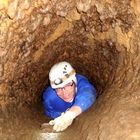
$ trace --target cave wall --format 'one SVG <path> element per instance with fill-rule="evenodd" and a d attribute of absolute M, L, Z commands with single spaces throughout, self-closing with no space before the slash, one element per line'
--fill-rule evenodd
<path fill-rule="evenodd" d="M 74 133 L 78 135 L 72 139 L 85 139 L 90 140 L 94 139 L 107 140 L 116 140 L 120 139 L 127 140 L 140 140 L 140 135 L 139 131 L 140 125 L 140 110 L 139 112 L 140 104 L 140 51 L 140 8 L 139 10 L 140 4 L 139 0 L 97 0 L 99 1 L 91 0 L 23 0 L 1 0 L 0 3 L 0 109 L 0 113 L 4 112 L 13 112 L 23 107 L 28 107 L 32 106 L 40 101 L 42 92 L 45 87 L 49 85 L 48 78 L 48 72 L 52 65 L 58 61 L 65 60 L 69 61 L 79 73 L 86 75 L 93 84 L 97 87 L 98 99 L 92 108 L 78 117 L 71 128 L 61 135 L 67 140 L 71 139 L 66 135 Z"/>
<path fill-rule="evenodd" d="M 140 34 L 140 12 L 139 8 L 140 4 L 139 0 L 124 0 L 120 1 L 114 0 L 103 1 L 87 0 L 50 0 L 52 1 L 44 0 L 24 0 L 26 1 L 16 0 L 11 1 L 5 0 L 1 0 L 0 3 L 0 79 L 0 107 L 3 112 L 9 108 L 16 109 L 27 105 L 32 105 L 40 100 L 41 94 L 45 86 L 48 86 L 48 73 L 51 66 L 55 63 L 61 60 L 66 60 L 72 63 L 78 72 L 88 76 L 88 77 L 95 85 L 99 94 L 106 90 L 112 86 L 131 91 L 137 90 L 138 85 L 140 85 L 140 78 L 139 73 L 140 67 L 139 63 L 140 57 L 139 52 L 140 40 L 139 42 Z M 123 95 L 128 95 L 126 91 Z"/>

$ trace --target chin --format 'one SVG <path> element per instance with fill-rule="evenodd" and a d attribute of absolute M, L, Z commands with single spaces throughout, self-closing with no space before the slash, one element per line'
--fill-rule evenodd
<path fill-rule="evenodd" d="M 62 99 L 66 102 L 71 102 L 72 100 L 72 98 L 68 98 L 70 99 Z"/>
<path fill-rule="evenodd" d="M 71 100 L 66 99 L 62 99 L 66 102 L 69 102 Z"/>

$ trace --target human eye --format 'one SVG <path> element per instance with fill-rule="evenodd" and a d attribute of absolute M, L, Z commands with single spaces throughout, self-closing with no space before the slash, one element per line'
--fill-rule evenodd
<path fill-rule="evenodd" d="M 56 90 L 58 93 L 61 89 L 62 88 L 56 88 Z"/>

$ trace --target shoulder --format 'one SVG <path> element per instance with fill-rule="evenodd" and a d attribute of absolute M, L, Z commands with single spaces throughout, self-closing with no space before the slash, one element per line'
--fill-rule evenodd
<path fill-rule="evenodd" d="M 54 97 L 52 96 L 55 96 L 55 90 L 50 87 L 52 86 L 50 86 L 44 90 L 43 95 L 43 99 L 47 99 L 48 100 Z"/>
<path fill-rule="evenodd" d="M 88 78 L 82 75 L 78 74 L 76 74 L 77 82 L 77 90 L 81 92 L 82 90 L 86 88 L 87 89 L 88 88 L 89 89 L 93 89 L 94 87 L 94 85 L 89 82 Z"/>
<path fill-rule="evenodd" d="M 77 84 L 85 83 L 83 84 L 88 83 L 89 83 L 88 78 L 80 74 L 76 74 L 77 82 Z"/>
<path fill-rule="evenodd" d="M 82 79 L 87 79 L 87 77 L 78 73 L 77 72 L 76 77 L 78 81 Z"/>

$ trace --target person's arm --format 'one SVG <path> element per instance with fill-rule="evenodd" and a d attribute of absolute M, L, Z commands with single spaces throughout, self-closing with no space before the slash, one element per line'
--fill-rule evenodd
<path fill-rule="evenodd" d="M 82 113 L 82 111 L 80 107 L 78 106 L 72 106 L 72 107 L 67 110 L 67 111 L 63 113 L 58 117 L 53 120 L 52 120 L 48 123 L 51 125 L 53 125 L 53 129 L 58 132 L 61 131 L 65 130 L 67 127 L 71 125 L 73 121 L 78 115 Z"/>
<path fill-rule="evenodd" d="M 73 106 L 69 109 L 67 110 L 70 111 L 74 112 L 76 117 L 82 113 L 82 111 L 80 107 L 78 106 Z"/>
<path fill-rule="evenodd" d="M 70 126 L 75 118 L 83 112 L 87 110 L 95 101 L 96 97 L 96 91 L 94 87 L 89 83 L 87 79 L 83 78 L 82 79 L 79 83 L 78 89 L 78 93 L 77 91 L 75 99 L 73 106 L 70 108 L 59 117 L 49 122 L 50 125 L 53 125 L 53 129 L 56 131 L 61 131 L 65 130 L 68 126 Z"/>
<path fill-rule="evenodd" d="M 59 112 L 54 109 L 55 103 L 55 99 L 54 95 L 56 95 L 52 92 L 54 92 L 50 86 L 49 88 L 48 88 L 43 92 L 42 101 L 44 107 L 45 115 L 49 117 L 50 118 L 54 118 L 52 119 L 56 118 L 61 115 L 61 112 Z"/>
<path fill-rule="evenodd" d="M 44 100 L 43 103 L 44 107 L 45 115 L 50 118 L 54 118 L 52 119 L 56 118 L 61 115 L 61 112 L 59 112 L 53 109 L 52 105 L 51 105 L 50 101 L 46 100 Z"/>
<path fill-rule="evenodd" d="M 86 90 L 84 91 L 83 89 L 82 93 L 86 94 L 84 95 L 82 94 L 76 97 L 77 99 L 75 100 L 75 104 L 64 113 L 63 112 L 61 116 L 56 118 L 56 119 L 50 121 L 49 124 L 52 125 L 53 125 L 53 129 L 58 132 L 61 131 L 65 130 L 67 127 L 71 125 L 74 119 L 84 111 L 88 109 L 92 104 L 95 100 L 96 96 L 96 94 L 92 93 L 92 90 L 87 90 L 87 88 L 85 88 Z"/>
<path fill-rule="evenodd" d="M 91 105 L 95 102 L 96 98 L 96 91 L 94 87 L 92 86 L 87 86 L 89 87 L 84 87 L 80 88 L 78 92 L 76 98 L 75 96 L 75 101 L 73 105 L 73 106 L 77 106 L 82 110 L 80 111 L 84 112 L 91 107 Z"/>

